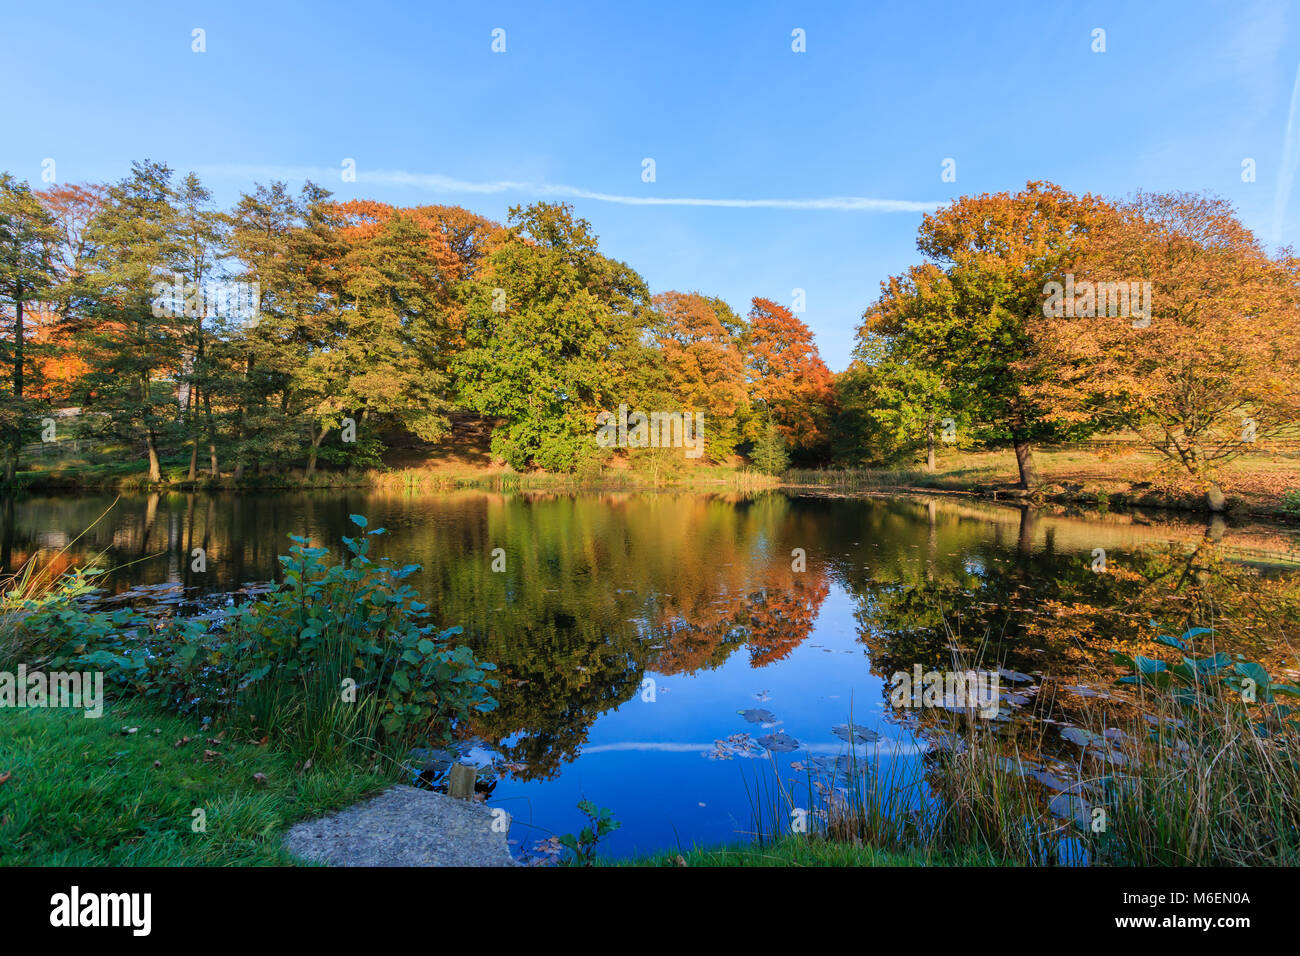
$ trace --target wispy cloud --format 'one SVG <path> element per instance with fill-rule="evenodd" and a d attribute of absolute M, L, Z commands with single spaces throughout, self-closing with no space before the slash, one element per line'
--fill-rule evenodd
<path fill-rule="evenodd" d="M 1283 224 L 1300 158 L 1300 153 L 1297 149 L 1297 135 L 1300 131 L 1300 66 L 1298 66 L 1289 109 L 1281 159 L 1274 196 L 1273 223 L 1273 239 L 1275 246 L 1282 243 Z"/>
<path fill-rule="evenodd" d="M 610 752 L 708 753 L 718 750 L 717 743 L 695 743 L 625 741 L 583 747 L 583 753 L 587 755 Z M 918 744 L 899 741 L 890 741 L 887 747 L 878 745 L 870 750 L 860 747 L 862 760 L 917 754 L 927 752 L 927 748 Z M 798 752 L 825 755 L 838 755 L 846 752 L 845 744 L 840 742 L 812 743 L 804 742 L 799 745 Z"/>
<path fill-rule="evenodd" d="M 417 173 L 398 170 L 359 170 L 356 174 L 356 183 L 416 188 L 435 193 L 488 194 L 517 193 L 543 197 L 580 199 L 634 206 L 675 206 L 825 210 L 869 212 L 930 212 L 942 205 L 941 201 L 919 201 L 850 196 L 811 198 L 727 198 L 647 196 L 606 193 L 568 185 L 504 180 L 484 182 L 472 182 L 432 173 Z M 234 177 L 256 180 L 300 181 L 310 179 L 324 185 L 339 179 L 341 169 L 324 167 L 222 165 L 202 167 L 196 170 L 201 175 L 213 177 Z"/>

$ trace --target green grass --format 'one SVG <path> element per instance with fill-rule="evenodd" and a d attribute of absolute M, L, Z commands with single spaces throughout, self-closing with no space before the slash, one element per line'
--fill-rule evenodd
<path fill-rule="evenodd" d="M 223 738 L 213 743 L 197 721 L 162 714 L 140 703 L 108 702 L 103 718 L 89 719 L 69 709 L 17 709 L 0 712 L 0 775 L 11 774 L 0 786 L 0 865 L 123 866 L 220 866 L 283 865 L 297 862 L 279 847 L 285 828 L 294 822 L 345 807 L 393 783 L 393 774 L 339 765 L 302 771 L 288 754 L 254 743 Z M 195 809 L 206 812 L 206 832 L 193 832 Z M 123 734 L 123 727 L 139 728 L 135 733 Z"/>
<path fill-rule="evenodd" d="M 611 865 L 662 867 L 686 866 L 691 867 L 906 867 L 929 866 L 992 866 L 1005 864 L 990 854 L 970 850 L 948 855 L 933 854 L 920 850 L 892 852 L 871 846 L 807 837 L 788 836 L 773 842 L 734 845 L 714 848 L 696 847 L 681 851 L 670 851 L 615 862 Z"/>
<path fill-rule="evenodd" d="M 1133 442 L 1132 446 L 1107 449 L 1040 446 L 1034 452 L 1042 497 L 1080 503 L 1107 504 L 1198 510 L 1203 507 L 1203 486 L 1171 467 L 1161 455 Z M 1014 488 L 1019 476 L 1012 449 L 966 450 L 943 448 L 936 454 L 936 470 L 929 474 L 920 465 L 868 468 L 791 469 L 782 477 L 785 486 L 824 488 L 848 494 L 873 491 L 920 490 L 972 492 Z M 1266 514 L 1289 514 L 1284 503 L 1287 492 L 1300 493 L 1300 454 L 1289 450 L 1261 452 L 1246 454 L 1224 465 L 1217 479 L 1231 500 L 1249 511 Z"/>

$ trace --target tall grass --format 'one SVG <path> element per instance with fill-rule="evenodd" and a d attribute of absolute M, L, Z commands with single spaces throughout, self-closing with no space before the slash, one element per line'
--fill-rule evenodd
<path fill-rule="evenodd" d="M 379 725 L 383 716 L 377 693 L 358 689 L 355 702 L 344 701 L 338 676 L 351 673 L 354 665 L 353 641 L 337 632 L 328 635 L 313 656 L 314 666 L 288 677 L 277 669 L 244 689 L 230 718 L 234 730 L 256 740 L 268 735 L 282 749 L 305 761 L 310 760 L 319 765 L 340 762 L 362 765 L 379 758 L 394 766 L 399 765 L 402 747 L 383 743 Z"/>
<path fill-rule="evenodd" d="M 969 490 L 973 478 L 992 478 L 994 473 L 987 469 L 973 469 L 955 472 L 934 473 L 913 469 L 854 468 L 850 469 L 791 469 L 784 474 L 783 483 L 796 486 L 807 486 L 848 491 L 855 491 L 879 489 L 884 490 L 907 488 L 928 488 L 944 490 Z"/>
<path fill-rule="evenodd" d="M 1286 708 L 1242 698 L 1236 680 L 1205 680 L 1190 694 L 1135 683 L 1130 697 L 1082 710 L 1074 723 L 1086 745 L 1067 744 L 1076 759 L 1059 790 L 1041 757 L 1055 743 L 1056 725 L 1027 714 L 1029 733 L 1009 734 L 997 722 L 979 719 L 974 713 L 933 708 L 922 712 L 911 729 L 930 750 L 909 762 L 898 744 L 861 755 L 854 745 L 847 748 L 847 768 L 826 772 L 807 771 L 803 789 L 784 783 L 777 772 L 755 777 L 750 793 L 755 836 L 761 845 L 789 841 L 792 816 L 805 810 L 809 839 L 943 860 L 986 855 L 1017 865 L 1270 866 L 1300 864 L 1300 717 Z"/>
<path fill-rule="evenodd" d="M 1203 710 L 1175 708 L 1167 698 L 1147 696 L 1146 708 L 1121 725 L 1094 723 L 1092 733 L 1123 730 L 1122 767 L 1109 766 L 1086 754 L 1079 759 L 1079 780 L 1061 797 L 1024 773 L 1036 763 L 1027 755 L 1007 751 L 1007 742 L 988 723 L 951 714 L 933 714 L 923 735 L 946 743 L 912 765 L 884 748 L 862 758 L 850 749 L 850 768 L 844 775 L 808 774 L 810 839 L 870 847 L 878 851 L 948 858 L 976 852 L 1021 865 L 1224 866 L 1295 865 L 1300 862 L 1300 739 L 1293 727 L 1262 736 L 1245 709 L 1229 697 L 1208 700 Z M 773 774 L 751 790 L 755 832 L 760 843 L 786 840 L 801 797 Z M 1155 733 L 1146 712 L 1164 729 Z"/>
<path fill-rule="evenodd" d="M 454 472 L 414 468 L 368 473 L 367 484 L 372 487 L 413 492 L 473 489 L 497 492 L 629 490 L 661 488 L 704 488 L 746 492 L 772 489 L 780 485 L 780 479 L 751 469 L 700 466 L 674 471 L 653 472 L 648 470 L 622 469 L 600 469 L 571 474 L 540 472 Z"/>

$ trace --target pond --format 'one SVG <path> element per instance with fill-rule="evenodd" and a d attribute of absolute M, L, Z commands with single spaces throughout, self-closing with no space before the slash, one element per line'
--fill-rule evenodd
<path fill-rule="evenodd" d="M 476 722 L 473 759 L 493 762 L 496 784 L 488 800 L 513 814 L 516 849 L 582 827 L 575 804 L 584 797 L 612 810 L 623 826 L 607 840 L 607 852 L 627 855 L 680 846 L 733 842 L 752 830 L 756 796 L 774 772 L 797 788 L 847 752 L 850 735 L 871 759 L 922 768 L 937 744 L 910 709 L 890 704 L 893 674 L 953 669 L 955 659 L 1002 674 L 996 719 L 1055 775 L 1080 762 L 1077 746 L 1043 724 L 1065 727 L 1080 708 L 1116 705 L 1108 648 L 1212 623 L 1217 644 L 1294 675 L 1300 627 L 1300 535 L 1285 527 L 1209 525 L 1152 516 L 1052 513 L 955 497 L 841 497 L 783 492 L 746 495 L 655 492 L 511 495 L 470 491 L 431 495 L 333 491 L 249 495 L 27 496 L 0 509 L 0 572 L 41 551 L 63 551 L 65 564 L 98 563 L 110 592 L 173 581 L 196 594 L 226 593 L 275 578 L 292 533 L 339 554 L 354 513 L 387 530 L 376 550 L 423 569 L 411 579 L 440 625 L 462 625 L 466 642 L 500 667 L 499 709 Z M 205 550 L 206 572 L 191 570 L 194 548 Z"/>

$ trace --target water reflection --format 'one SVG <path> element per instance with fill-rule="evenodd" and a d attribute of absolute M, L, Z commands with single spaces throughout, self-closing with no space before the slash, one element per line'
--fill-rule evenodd
<path fill-rule="evenodd" d="M 1124 706 L 1107 697 L 1109 647 L 1140 648 L 1154 636 L 1153 619 L 1169 631 L 1213 625 L 1222 650 L 1241 651 L 1286 673 L 1300 634 L 1300 579 L 1290 558 L 1297 544 L 1285 529 L 1157 523 L 1144 519 L 1056 514 L 946 500 L 675 494 L 506 495 L 470 492 L 430 496 L 332 492 L 247 496 L 29 497 L 0 505 L 0 566 L 11 570 L 41 551 L 65 567 L 98 563 L 112 592 L 165 580 L 211 594 L 274 578 L 291 533 L 339 553 L 353 512 L 386 529 L 382 551 L 424 569 L 411 579 L 440 623 L 463 625 L 466 640 L 501 669 L 500 707 L 473 728 L 501 754 L 509 778 L 494 795 L 528 799 L 549 827 L 564 832 L 563 808 L 577 792 L 617 791 L 625 841 L 643 849 L 681 838 L 723 838 L 746 815 L 745 796 L 732 773 L 724 784 L 714 742 L 757 730 L 738 711 L 769 707 L 777 722 L 753 734 L 785 734 L 801 743 L 791 760 L 833 756 L 844 748 L 831 730 L 850 719 L 915 752 L 913 718 L 889 712 L 887 680 L 897 670 L 949 668 L 955 659 L 983 662 L 1025 679 L 1007 681 L 1008 710 L 1033 709 L 1038 717 L 1069 723 L 1079 707 Z M 1039 730 L 1011 719 L 1006 734 L 1027 752 L 1049 747 Z M 206 552 L 206 573 L 191 570 L 196 547 Z M 1096 548 L 1106 552 L 1105 572 L 1094 569 Z M 553 798 L 533 785 L 559 781 Z"/>

